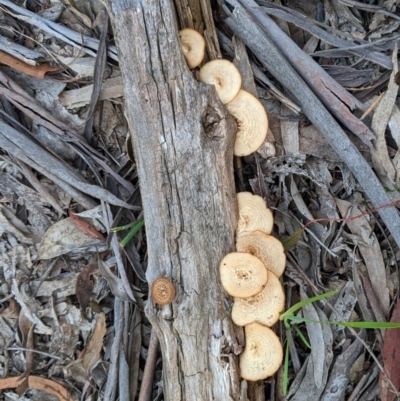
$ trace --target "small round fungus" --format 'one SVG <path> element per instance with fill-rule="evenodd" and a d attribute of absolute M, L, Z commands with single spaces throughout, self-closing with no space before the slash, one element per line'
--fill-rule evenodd
<path fill-rule="evenodd" d="M 209 62 L 202 66 L 199 72 L 199 80 L 210 85 L 214 85 L 222 103 L 225 104 L 231 102 L 236 96 L 240 90 L 242 82 L 242 79 L 240 73 L 234 64 L 228 60 L 218 59 Z"/>
<path fill-rule="evenodd" d="M 264 232 L 266 234 L 271 234 L 273 226 L 273 216 L 271 210 L 267 208 L 264 200 L 260 196 L 251 194 L 250 192 L 239 192 L 237 195 L 239 214 L 238 227 L 237 225 L 236 235 L 238 236 L 245 232 L 260 231 Z"/>
<path fill-rule="evenodd" d="M 263 290 L 256 295 L 244 298 L 235 297 L 232 312 L 232 319 L 237 326 L 244 326 L 253 322 L 257 322 L 266 326 L 270 327 L 278 321 L 280 312 L 282 312 L 284 308 L 285 297 L 283 289 L 277 276 L 268 270 L 268 280 Z"/>
<path fill-rule="evenodd" d="M 263 143 L 267 135 L 268 129 L 268 118 L 265 109 L 259 100 L 249 93 L 243 90 L 240 90 L 237 96 L 230 102 L 226 104 L 228 110 L 236 120 L 238 128 L 234 149 L 234 156 L 247 156 L 256 151 Z"/>
<path fill-rule="evenodd" d="M 240 356 L 240 374 L 243 379 L 250 381 L 262 380 L 274 375 L 281 366 L 283 358 L 283 350 L 279 339 L 272 330 L 258 323 L 253 323 L 245 326 L 245 331 L 246 343 L 244 351 Z"/>
<path fill-rule="evenodd" d="M 250 254 L 246 253 L 234 252 L 235 253 L 230 253 L 223 258 L 219 266 L 222 285 L 229 295 L 236 297 L 248 297 L 257 294 L 263 289 L 267 282 L 268 278 L 268 272 L 261 260 Z"/>
<path fill-rule="evenodd" d="M 155 303 L 162 306 L 169 304 L 173 301 L 176 295 L 175 285 L 167 278 L 158 278 L 152 283 L 151 290 L 151 295 Z"/>
<path fill-rule="evenodd" d="M 180 31 L 179 30 L 179 35 L 182 47 L 184 57 L 189 68 L 192 69 L 200 65 L 204 58 L 205 54 L 205 41 L 202 35 L 196 31 L 190 28 L 186 28 Z"/>
<path fill-rule="evenodd" d="M 282 243 L 277 239 L 260 231 L 256 231 L 252 232 L 246 232 L 237 236 L 236 246 L 237 252 L 246 252 L 258 257 L 263 262 L 267 269 L 273 272 L 276 276 L 280 277 L 284 272 L 286 261 L 286 257 Z"/>

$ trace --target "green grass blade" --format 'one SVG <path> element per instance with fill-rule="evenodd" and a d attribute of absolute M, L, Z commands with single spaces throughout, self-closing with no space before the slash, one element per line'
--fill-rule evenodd
<path fill-rule="evenodd" d="M 287 311 L 280 315 L 280 319 L 281 321 L 288 317 L 292 315 L 298 310 L 302 308 L 304 306 L 311 303 L 316 302 L 325 298 L 329 297 L 333 295 L 337 292 L 336 290 L 332 290 L 323 294 L 318 295 L 314 297 L 301 301 L 297 303 L 287 310 Z"/>
<path fill-rule="evenodd" d="M 122 239 L 120 243 L 121 247 L 122 247 L 126 246 L 129 242 L 139 231 L 144 225 L 144 220 L 142 219 L 137 221 L 136 220 L 135 224 L 129 233 Z"/>
<path fill-rule="evenodd" d="M 375 329 L 389 329 L 400 328 L 400 322 L 342 322 L 338 321 L 340 322 L 329 322 L 331 323 L 339 325 L 346 327 L 356 328 Z"/>
<path fill-rule="evenodd" d="M 310 349 L 312 349 L 311 345 L 309 343 L 301 331 L 297 326 L 298 325 L 294 325 L 293 327 L 297 334 L 305 345 L 307 347 Z"/>
<path fill-rule="evenodd" d="M 355 328 L 374 329 L 389 329 L 400 328 L 400 322 L 375 322 L 371 321 L 367 322 L 347 322 L 337 321 L 339 322 L 333 321 L 317 321 L 295 316 L 289 316 L 284 319 L 287 321 L 295 323 L 307 323 L 324 324 L 337 325 L 347 327 Z"/>
<path fill-rule="evenodd" d="M 136 221 L 134 222 L 133 222 L 123 226 L 118 226 L 111 229 L 111 231 L 116 232 L 117 232 L 129 229 L 135 226 L 136 223 L 137 225 L 137 221 Z"/>

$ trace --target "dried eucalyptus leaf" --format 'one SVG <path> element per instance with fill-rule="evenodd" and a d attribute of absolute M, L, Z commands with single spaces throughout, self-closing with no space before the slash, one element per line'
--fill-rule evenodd
<path fill-rule="evenodd" d="M 97 245 L 100 250 L 101 246 L 104 250 L 104 243 L 95 239 L 79 230 L 69 217 L 58 222 L 48 229 L 43 237 L 38 250 L 37 260 L 50 259 L 76 250 L 83 247 L 87 247 L 90 245 Z"/>

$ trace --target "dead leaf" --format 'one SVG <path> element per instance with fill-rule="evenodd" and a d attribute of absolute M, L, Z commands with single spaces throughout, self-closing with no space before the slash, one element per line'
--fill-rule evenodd
<path fill-rule="evenodd" d="M 105 238 L 98 230 L 85 220 L 80 217 L 72 212 L 73 211 L 69 210 L 69 216 L 73 222 L 81 231 L 90 236 L 103 242 L 107 242 Z"/>
<path fill-rule="evenodd" d="M 49 228 L 44 235 L 41 240 L 36 260 L 47 260 L 76 250 L 83 247 L 87 247 L 95 242 L 95 240 L 77 228 L 76 224 L 73 223 L 71 218 L 67 218 L 58 222 Z M 100 245 L 99 241 L 96 245 Z M 98 251 L 104 250 L 103 248 Z"/>
<path fill-rule="evenodd" d="M 122 301 L 126 302 L 130 302 L 132 301 L 128 295 L 122 280 L 114 274 L 111 271 L 103 261 L 99 258 L 99 269 L 101 274 L 107 281 L 113 294 L 117 297 Z"/>
<path fill-rule="evenodd" d="M 29 389 L 34 389 L 46 392 L 55 396 L 61 401 L 74 401 L 77 399 L 68 392 L 66 388 L 55 382 L 51 380 L 36 376 L 28 376 L 28 383 Z M 18 387 L 20 383 L 20 377 L 8 377 L 10 378 L 0 379 L 0 389 L 12 389 Z"/>
<path fill-rule="evenodd" d="M 65 6 L 66 4 L 68 10 L 70 11 L 81 21 L 90 29 L 92 28 L 92 22 L 88 16 L 80 11 L 75 4 L 76 3 L 72 0 L 66 0 L 65 2 Z"/>
<path fill-rule="evenodd" d="M 302 229 L 298 229 L 289 236 L 285 238 L 281 241 L 285 251 L 287 251 L 296 246 L 301 237 L 303 233 L 303 231 Z"/>
<path fill-rule="evenodd" d="M 343 287 L 338 295 L 334 305 L 334 311 L 331 315 L 329 320 L 332 322 L 341 321 L 348 322 L 350 319 L 355 306 L 357 302 L 357 295 L 354 286 L 353 282 L 349 279 Z M 334 326 L 332 327 L 334 339 L 343 328 L 340 326 Z"/>
<path fill-rule="evenodd" d="M 15 57 L 12 56 L 7 53 L 0 51 L 0 63 L 8 66 L 14 69 L 34 77 L 44 79 L 45 74 L 48 72 L 54 72 L 59 70 L 46 64 L 41 64 L 37 66 L 32 66 L 23 62 Z"/>
<path fill-rule="evenodd" d="M 22 336 L 22 346 L 27 349 L 34 349 L 34 335 L 33 330 L 34 326 L 30 320 L 26 317 L 23 310 L 21 309 L 19 320 L 19 326 Z M 33 353 L 29 351 L 25 351 L 25 369 L 24 373 L 20 377 L 21 381 L 16 390 L 17 394 L 21 396 L 26 392 L 29 388 L 28 378 L 31 372 L 33 365 Z"/>
<path fill-rule="evenodd" d="M 376 135 L 376 140 L 371 153 L 372 159 L 372 163 L 380 179 L 384 185 L 391 189 L 395 189 L 398 184 L 398 178 L 396 182 L 396 174 L 398 174 L 389 156 L 387 146 L 385 134 L 390 117 L 397 98 L 398 90 L 398 86 L 395 82 L 395 76 L 398 72 L 397 51 L 397 41 L 395 41 L 395 48 L 392 60 L 394 67 L 389 81 L 388 88 L 382 100 L 377 107 L 373 117 L 371 129 Z"/>
<path fill-rule="evenodd" d="M 387 375 L 398 390 L 400 389 L 400 346 L 399 348 L 400 340 L 400 329 L 391 329 L 386 331 L 382 352 L 382 356 L 384 368 Z M 392 401 L 396 398 L 396 394 L 391 391 L 390 383 L 388 383 L 384 375 L 381 372 L 380 379 L 380 395 L 381 401 Z M 400 322 L 400 297 L 397 302 L 390 321 L 393 322 Z"/>
<path fill-rule="evenodd" d="M 80 356 L 82 363 L 82 365 L 87 375 L 92 365 L 93 367 L 100 358 L 100 354 L 103 346 L 103 342 L 104 336 L 106 332 L 106 320 L 105 315 L 102 311 L 98 317 L 94 331 L 90 339 L 85 348 L 82 352 Z"/>
<path fill-rule="evenodd" d="M 14 299 L 11 299 L 10 298 L 8 307 L 1 312 L 0 315 L 0 316 L 5 318 L 14 319 L 18 318 L 19 313 L 19 309 L 20 309 L 17 303 Z"/>
<path fill-rule="evenodd" d="M 86 316 L 86 309 L 89 305 L 94 286 L 94 283 L 91 277 L 98 269 L 97 262 L 92 262 L 85 266 L 82 270 L 78 275 L 76 285 L 76 294 L 84 316 Z"/>
<path fill-rule="evenodd" d="M 320 397 L 327 383 L 329 370 L 333 359 L 332 345 L 333 339 L 330 325 L 314 323 L 306 323 L 307 330 L 311 346 L 311 355 L 305 361 L 303 366 L 292 383 L 287 396 L 291 401 L 320 400 Z M 319 309 L 317 305 L 309 304 L 303 307 L 303 313 L 305 318 L 312 320 L 319 320 L 323 321 L 328 320 L 325 314 Z M 300 294 L 302 300 L 308 297 L 300 287 Z"/>
<path fill-rule="evenodd" d="M 390 301 L 389 298 L 389 293 L 386 284 L 386 270 L 378 240 L 371 227 L 366 217 L 363 216 L 356 219 L 348 221 L 346 223 L 352 233 L 359 237 L 359 240 L 355 239 L 365 262 L 372 287 L 381 309 L 386 317 L 388 314 Z M 350 218 L 361 214 L 360 210 L 355 207 L 349 202 L 339 199 L 335 199 L 336 203 L 343 218 L 349 217 Z M 349 208 L 352 208 L 349 216 L 347 216 Z"/>
<path fill-rule="evenodd" d="M 19 320 L 19 325 L 22 335 L 22 346 L 28 349 L 33 348 L 33 330 L 34 326 L 25 316 L 21 309 Z M 16 389 L 16 393 L 21 397 L 29 388 L 28 378 L 30 373 L 32 369 L 33 361 L 33 353 L 26 350 L 25 355 L 25 370 L 23 374 L 19 378 L 20 380 L 17 388 Z"/>

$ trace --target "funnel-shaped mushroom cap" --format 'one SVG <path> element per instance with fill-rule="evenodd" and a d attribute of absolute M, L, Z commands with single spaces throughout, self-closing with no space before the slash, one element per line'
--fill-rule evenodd
<path fill-rule="evenodd" d="M 235 252 L 227 255 L 223 258 L 219 266 L 222 285 L 229 295 L 236 297 L 247 297 L 259 293 L 264 287 L 268 279 L 268 272 L 261 260 L 251 254 Z"/>
<path fill-rule="evenodd" d="M 244 351 L 240 356 L 240 374 L 242 378 L 251 381 L 262 380 L 275 374 L 282 364 L 283 356 L 283 350 L 279 339 L 272 330 L 258 323 L 253 323 L 245 326 L 245 331 L 246 345 Z"/>
<path fill-rule="evenodd" d="M 228 60 L 218 59 L 209 62 L 202 66 L 199 72 L 199 81 L 215 86 L 217 92 L 222 103 L 225 104 L 232 101 L 240 91 L 242 80 L 240 73 L 234 64 Z"/>
<path fill-rule="evenodd" d="M 239 252 L 246 252 L 258 257 L 264 264 L 268 270 L 273 272 L 276 276 L 280 277 L 284 272 L 286 261 L 283 245 L 279 240 L 272 236 L 259 231 L 252 232 L 246 232 L 237 236 L 236 249 Z"/>
<path fill-rule="evenodd" d="M 189 68 L 192 69 L 200 65 L 204 58 L 205 54 L 205 41 L 202 35 L 196 31 L 190 28 L 186 28 L 178 32 L 181 42 L 184 57 Z"/>
<path fill-rule="evenodd" d="M 273 223 L 273 216 L 271 210 L 267 208 L 264 200 L 260 196 L 251 194 L 250 192 L 241 192 L 237 194 L 239 217 L 236 233 L 238 236 L 245 232 L 250 232 L 258 230 L 268 234 L 272 233 Z"/>
<path fill-rule="evenodd" d="M 263 290 L 259 293 L 253 296 L 246 298 L 235 297 L 232 312 L 232 320 L 239 326 L 244 326 L 253 322 L 257 322 L 266 326 L 270 327 L 278 321 L 280 312 L 282 312 L 284 308 L 285 296 L 280 282 L 277 276 L 268 270 L 268 280 Z"/>
<path fill-rule="evenodd" d="M 236 139 L 234 147 L 234 156 L 246 156 L 256 151 L 263 143 L 267 135 L 268 127 L 268 118 L 265 109 L 259 100 L 249 93 L 243 90 L 240 90 L 237 96 L 230 102 L 226 106 L 229 112 L 235 117 L 238 127 Z"/>

